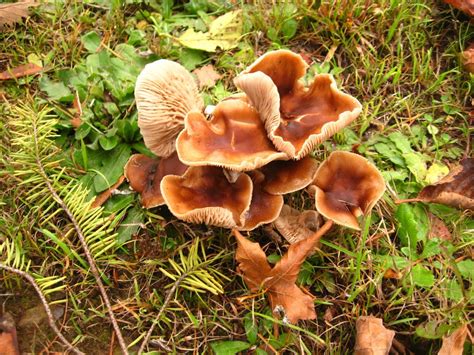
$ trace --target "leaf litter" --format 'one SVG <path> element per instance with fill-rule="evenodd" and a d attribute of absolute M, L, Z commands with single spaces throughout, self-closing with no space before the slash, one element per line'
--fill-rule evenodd
<path fill-rule="evenodd" d="M 12 25 L 18 22 L 23 18 L 29 16 L 29 7 L 35 7 L 40 5 L 40 3 L 35 1 L 23 1 L 15 3 L 0 4 L 0 28 L 7 26 Z"/>
<path fill-rule="evenodd" d="M 389 354 L 393 339 L 395 335 L 395 331 L 385 328 L 381 319 L 373 316 L 363 316 L 358 318 L 356 325 L 356 342 L 354 350 L 356 355 L 384 355 Z"/>

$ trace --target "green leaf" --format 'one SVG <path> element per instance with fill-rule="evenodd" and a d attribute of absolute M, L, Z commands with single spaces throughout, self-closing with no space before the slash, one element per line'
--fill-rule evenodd
<path fill-rule="evenodd" d="M 104 157 L 104 159 L 102 162 L 102 166 L 97 172 L 97 174 L 94 179 L 94 187 L 96 192 L 100 192 L 105 190 L 115 183 L 123 173 L 123 169 L 129 158 L 131 154 L 131 149 L 128 145 L 120 144 Z"/>
<path fill-rule="evenodd" d="M 256 323 L 256 319 L 252 317 L 252 312 L 251 314 L 250 312 L 245 315 L 244 320 L 244 326 L 248 342 L 252 344 L 256 344 L 258 337 L 258 327 Z"/>
<path fill-rule="evenodd" d="M 77 140 L 81 140 L 85 138 L 91 132 L 91 128 L 90 124 L 86 123 L 82 123 L 76 130 L 75 135 L 75 139 Z"/>
<path fill-rule="evenodd" d="M 431 239 L 426 242 L 423 251 L 420 256 L 421 259 L 423 259 L 431 257 L 437 255 L 441 253 L 441 249 L 439 245 L 441 241 L 438 239 Z"/>
<path fill-rule="evenodd" d="M 101 40 L 100 36 L 95 32 L 91 31 L 81 37 L 81 40 L 83 44 L 86 49 L 87 50 L 92 53 L 95 53 L 100 46 Z"/>
<path fill-rule="evenodd" d="M 242 10 L 235 10 L 220 16 L 210 23 L 208 32 L 195 32 L 193 28 L 189 28 L 177 39 L 181 45 L 189 48 L 201 50 L 208 52 L 215 52 L 219 48 L 226 50 L 236 47 L 242 34 Z"/>
<path fill-rule="evenodd" d="M 434 276 L 430 270 L 426 269 L 423 265 L 419 264 L 417 264 L 412 268 L 411 273 L 411 278 L 414 284 L 421 287 L 428 288 L 434 285 L 435 280 Z"/>
<path fill-rule="evenodd" d="M 288 40 L 294 37 L 296 33 L 298 27 L 298 23 L 297 21 L 293 19 L 290 19 L 286 21 L 282 24 L 281 31 L 286 40 Z"/>
<path fill-rule="evenodd" d="M 117 231 L 117 242 L 120 244 L 124 243 L 130 240 L 133 235 L 137 233 L 144 221 L 144 209 L 137 205 L 128 211 L 126 218 L 122 222 L 119 227 Z"/>
<path fill-rule="evenodd" d="M 45 91 L 50 99 L 62 102 L 72 102 L 74 97 L 71 91 L 66 87 L 64 83 L 60 82 L 54 82 L 46 77 L 42 77 L 39 82 L 39 86 L 42 91 Z"/>
<path fill-rule="evenodd" d="M 252 346 L 249 343 L 241 341 L 218 341 L 210 343 L 211 347 L 216 355 L 233 355 L 237 353 L 248 349 Z"/>
<path fill-rule="evenodd" d="M 396 149 L 394 145 L 390 144 L 382 143 L 377 143 L 373 145 L 373 146 L 377 152 L 383 156 L 384 157 L 388 159 L 394 164 L 400 167 L 405 167 L 405 162 L 400 152 Z"/>
<path fill-rule="evenodd" d="M 462 276 L 463 277 L 472 281 L 474 281 L 474 261 L 470 259 L 466 259 L 459 262 L 457 264 L 458 269 Z"/>
<path fill-rule="evenodd" d="M 446 280 L 445 284 L 444 284 L 446 288 L 446 297 L 451 300 L 457 302 L 461 301 L 462 300 L 464 296 L 463 295 L 461 286 L 459 284 L 456 279 L 449 279 L 451 280 Z"/>
<path fill-rule="evenodd" d="M 388 135 L 388 137 L 395 145 L 400 152 L 404 154 L 413 152 L 413 150 L 411 147 L 409 139 L 404 135 L 400 132 L 397 131 L 392 133 Z"/>
<path fill-rule="evenodd" d="M 424 338 L 433 339 L 438 339 L 447 334 L 450 329 L 453 327 L 448 324 L 442 323 L 441 324 L 437 321 L 429 321 L 424 324 L 417 327 L 415 332 L 419 336 Z"/>
<path fill-rule="evenodd" d="M 427 169 L 425 160 L 421 154 L 413 152 L 405 153 L 403 155 L 406 164 L 411 173 L 415 176 L 416 181 L 420 183 L 424 181 L 427 173 Z"/>
<path fill-rule="evenodd" d="M 428 217 L 423 207 L 418 204 L 414 206 L 406 203 L 398 205 L 395 215 L 398 222 L 398 227 L 397 234 L 400 239 L 402 245 L 410 248 L 411 251 L 416 251 L 417 242 L 425 241 L 428 233 L 429 223 Z"/>
<path fill-rule="evenodd" d="M 117 136 L 105 137 L 107 136 L 103 136 L 99 138 L 99 142 L 102 148 L 107 151 L 112 150 L 119 143 L 119 139 Z"/>
<path fill-rule="evenodd" d="M 445 176 L 449 174 L 449 169 L 446 165 L 439 163 L 434 162 L 427 171 L 424 181 L 428 184 L 433 184 L 437 182 L 443 178 Z"/>
<path fill-rule="evenodd" d="M 180 62 L 186 69 L 190 71 L 193 70 L 199 65 L 205 61 L 206 57 L 206 56 L 203 51 L 187 48 L 183 48 L 180 54 Z"/>

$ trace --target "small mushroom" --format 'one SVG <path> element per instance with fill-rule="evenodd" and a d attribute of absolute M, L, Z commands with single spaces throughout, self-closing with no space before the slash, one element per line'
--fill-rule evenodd
<path fill-rule="evenodd" d="M 160 157 L 169 157 L 175 150 L 175 141 L 178 135 L 184 127 L 184 121 L 187 114 L 191 111 L 203 112 L 204 104 L 192 75 L 186 69 L 176 62 L 162 59 L 146 65 L 136 80 L 135 95 L 138 112 L 138 124 L 146 146 L 155 154 Z"/>
<path fill-rule="evenodd" d="M 208 166 L 201 167 L 190 167 L 183 176 L 177 176 L 169 175 L 163 178 L 161 185 L 161 190 L 165 201 L 169 209 L 176 217 L 188 222 L 195 223 L 201 223 L 228 228 L 234 228 L 240 224 L 241 216 L 250 208 L 253 186 L 250 177 L 246 174 L 242 174 L 236 179 L 235 183 L 229 183 L 221 168 Z"/>
<path fill-rule="evenodd" d="M 309 156 L 297 161 L 292 160 L 286 161 L 275 161 L 263 166 L 260 170 L 265 176 L 265 182 L 264 189 L 271 194 L 287 194 L 304 188 L 310 184 L 314 179 L 318 164 L 316 160 Z"/>
<path fill-rule="evenodd" d="M 177 175 L 182 175 L 186 171 L 188 167 L 180 162 L 175 152 L 167 158 L 155 159 L 142 154 L 135 154 L 131 156 L 124 169 L 124 174 L 133 190 L 141 194 L 141 203 L 143 207 L 150 208 L 162 205 L 165 203 L 160 190 L 160 184 L 163 177 L 170 174 Z"/>
<path fill-rule="evenodd" d="M 375 166 L 362 156 L 353 153 L 342 151 L 337 151 L 330 154 L 330 156 L 322 163 L 318 169 L 313 183 L 315 187 L 315 198 L 317 211 L 325 217 L 332 220 L 336 223 L 358 230 L 360 229 L 358 219 L 359 216 L 368 214 L 375 204 L 382 196 L 385 190 L 385 184 L 382 176 Z"/>
<path fill-rule="evenodd" d="M 260 114 L 270 139 L 278 150 L 284 152 L 293 159 L 300 159 L 308 154 L 319 144 L 350 123 L 360 114 L 362 106 L 357 99 L 339 90 L 332 75 L 326 74 L 317 74 L 309 88 L 305 88 L 298 80 L 304 76 L 307 66 L 301 56 L 286 50 L 279 50 L 265 54 L 234 80 L 235 85 L 247 94 L 248 99 Z"/>
<path fill-rule="evenodd" d="M 252 198 L 249 210 L 245 212 L 241 219 L 242 226 L 240 226 L 236 229 L 243 230 L 252 230 L 260 226 L 260 225 L 273 222 L 279 215 L 283 204 L 283 196 L 271 194 L 265 191 L 265 177 L 260 171 L 253 171 L 249 173 L 252 179 L 253 187 Z"/>
<path fill-rule="evenodd" d="M 291 244 L 298 242 L 307 238 L 314 234 L 318 229 L 321 223 L 321 218 L 318 212 L 313 210 L 308 210 L 301 212 L 284 204 L 279 216 L 273 223 L 275 227 L 282 236 Z"/>
<path fill-rule="evenodd" d="M 177 150 L 180 160 L 184 163 L 191 166 L 202 166 L 206 165 L 223 167 L 235 171 L 249 171 L 262 166 L 276 159 L 287 159 L 286 154 L 277 151 L 268 138 L 262 122 L 256 110 L 244 101 L 238 98 L 221 101 L 215 108 L 209 120 L 200 111 L 193 111 L 188 114 L 185 121 L 185 129 L 180 133 L 176 143 Z"/>

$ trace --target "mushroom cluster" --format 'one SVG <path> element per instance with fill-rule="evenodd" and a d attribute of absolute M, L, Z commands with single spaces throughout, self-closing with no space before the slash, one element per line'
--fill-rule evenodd
<path fill-rule="evenodd" d="M 146 66 L 137 79 L 135 94 L 139 117 L 138 123 L 146 145 L 158 158 L 138 154 L 131 157 L 125 168 L 125 175 L 132 189 L 140 193 L 143 207 L 148 208 L 166 204 L 175 217 L 186 221 L 242 230 L 251 230 L 263 224 L 276 221 L 283 207 L 283 195 L 312 185 L 315 192 L 316 209 L 325 217 L 352 228 L 359 228 L 357 217 L 367 214 L 384 192 L 384 182 L 378 170 L 364 158 L 356 154 L 345 152 L 334 152 L 320 166 L 309 154 L 322 142 L 353 121 L 361 113 L 361 104 L 353 97 L 339 90 L 330 74 L 318 74 L 307 88 L 299 81 L 306 74 L 307 64 L 299 55 L 287 50 L 277 50 L 265 54 L 234 79 L 235 86 L 243 91 L 205 109 L 193 76 L 178 63 L 167 60 L 159 60 Z"/>

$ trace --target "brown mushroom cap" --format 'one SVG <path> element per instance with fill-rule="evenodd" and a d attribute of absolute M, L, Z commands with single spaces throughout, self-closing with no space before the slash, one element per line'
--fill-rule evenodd
<path fill-rule="evenodd" d="M 135 95 L 138 112 L 138 124 L 146 146 L 159 157 L 167 157 L 175 151 L 175 141 L 178 135 L 184 127 L 184 120 L 189 111 L 202 111 L 204 105 L 193 77 L 186 69 L 176 62 L 162 59 L 146 65 L 136 80 Z"/>
<path fill-rule="evenodd" d="M 242 226 L 238 226 L 238 230 L 252 230 L 263 224 L 273 222 L 279 215 L 284 202 L 282 195 L 274 195 L 269 193 L 264 190 L 264 185 L 265 177 L 260 171 L 254 171 L 250 173 L 252 179 L 253 187 L 252 198 L 249 210 L 244 213 L 241 219 Z"/>
<path fill-rule="evenodd" d="M 271 194 L 287 194 L 304 188 L 310 184 L 314 179 L 318 164 L 316 160 L 309 156 L 297 161 L 292 160 L 288 161 L 275 161 L 263 166 L 260 170 L 265 176 L 265 180 L 264 189 Z"/>
<path fill-rule="evenodd" d="M 124 174 L 133 190 L 141 194 L 141 203 L 143 207 L 150 208 L 162 205 L 165 203 L 160 190 L 160 184 L 163 177 L 170 174 L 177 175 L 182 175 L 186 171 L 188 167 L 180 162 L 175 152 L 170 157 L 161 159 L 151 158 L 142 154 L 136 154 L 131 156 L 124 169 Z"/>
<path fill-rule="evenodd" d="M 250 177 L 245 174 L 241 174 L 234 183 L 229 183 L 221 168 L 206 166 L 202 167 L 190 167 L 183 176 L 177 176 L 169 175 L 163 178 L 161 185 L 161 190 L 165 201 L 170 210 L 176 217 L 188 222 L 195 223 L 204 223 L 211 225 L 229 228 L 233 228 L 240 224 L 241 217 L 250 207 L 253 186 Z"/>
<path fill-rule="evenodd" d="M 177 150 L 180 160 L 187 165 L 196 166 L 202 166 L 207 165 L 218 166 L 237 171 L 248 171 L 262 166 L 276 159 L 287 159 L 286 154 L 277 151 L 268 138 L 263 124 L 256 110 L 245 102 L 238 98 L 221 101 L 215 108 L 209 121 L 201 112 L 195 111 L 188 113 L 185 122 L 185 128 L 180 134 L 176 143 Z"/>
<path fill-rule="evenodd" d="M 359 230 L 360 229 L 357 217 L 368 214 L 375 204 L 382 196 L 385 190 L 385 183 L 381 174 L 373 164 L 363 157 L 353 153 L 341 151 L 337 151 L 332 153 L 318 168 L 314 182 L 316 193 L 316 209 L 325 217 L 332 220 L 336 223 Z"/>
<path fill-rule="evenodd" d="M 280 50 L 273 52 L 267 53 L 234 80 L 235 85 L 246 93 L 252 105 L 256 108 L 264 122 L 269 137 L 278 150 L 285 152 L 290 158 L 299 159 L 307 155 L 319 144 L 350 123 L 360 114 L 362 106 L 357 99 L 338 90 L 333 75 L 325 74 L 316 75 L 312 84 L 306 89 L 298 80 L 305 74 L 306 64 L 300 56 L 285 50 Z"/>
<path fill-rule="evenodd" d="M 301 212 L 287 205 L 283 205 L 279 217 L 273 222 L 275 227 L 284 238 L 291 244 L 293 244 L 299 241 L 307 238 L 314 234 L 318 229 L 320 225 L 321 219 L 318 212 L 313 210 L 309 210 Z"/>

